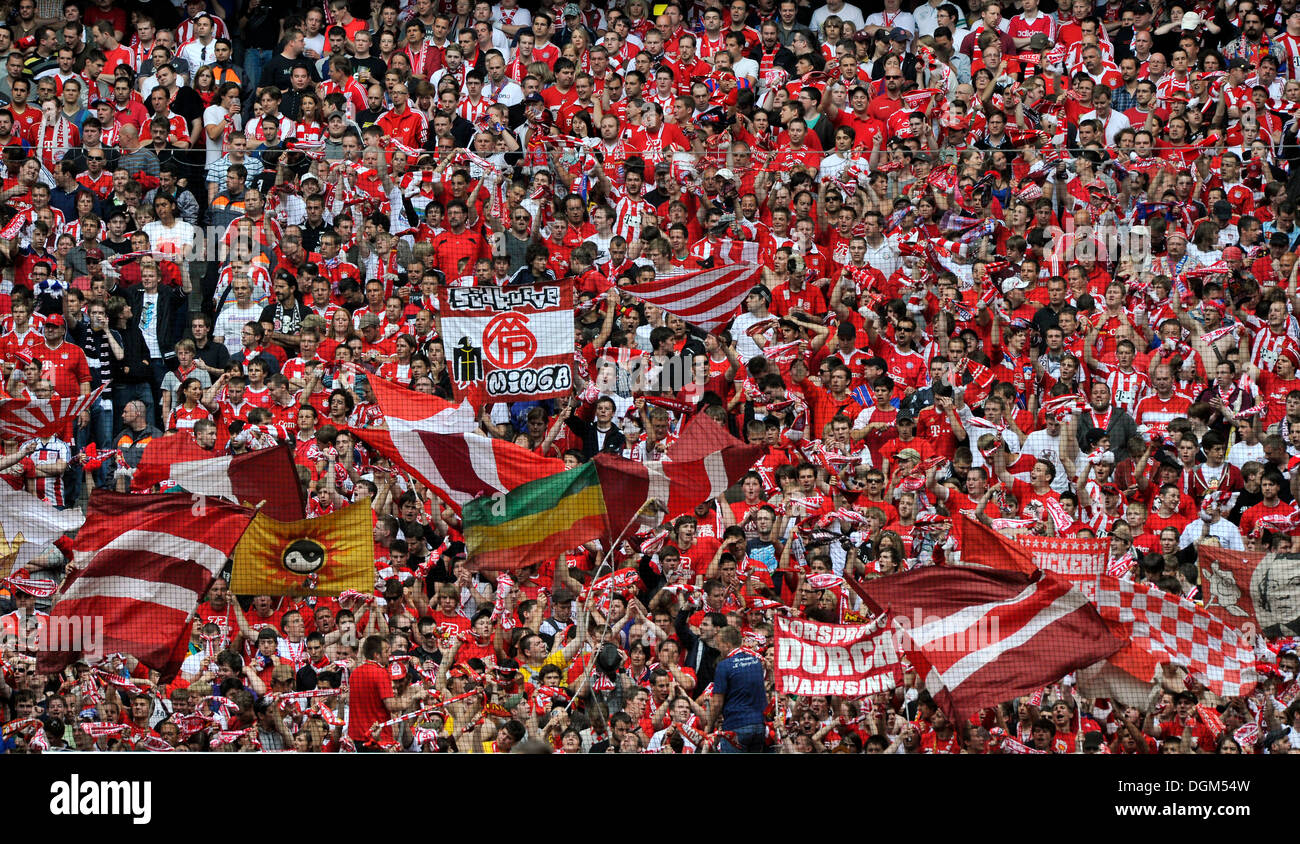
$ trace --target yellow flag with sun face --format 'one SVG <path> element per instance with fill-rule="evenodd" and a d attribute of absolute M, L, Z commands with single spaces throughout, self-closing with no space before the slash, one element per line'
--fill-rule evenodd
<path fill-rule="evenodd" d="M 293 522 L 280 522 L 258 512 L 234 551 L 230 590 L 239 595 L 305 596 L 334 595 L 349 589 L 369 593 L 374 587 L 374 552 L 371 509 L 368 499 L 354 503 L 323 517 Z"/>

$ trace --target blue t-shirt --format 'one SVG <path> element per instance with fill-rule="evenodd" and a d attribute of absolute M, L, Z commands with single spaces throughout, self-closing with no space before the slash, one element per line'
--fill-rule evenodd
<path fill-rule="evenodd" d="M 750 653 L 741 652 L 717 662 L 714 680 L 714 693 L 725 695 L 722 716 L 722 730 L 732 730 L 747 726 L 762 725 L 764 721 L 763 714 L 767 705 L 764 666 L 760 658 Z"/>

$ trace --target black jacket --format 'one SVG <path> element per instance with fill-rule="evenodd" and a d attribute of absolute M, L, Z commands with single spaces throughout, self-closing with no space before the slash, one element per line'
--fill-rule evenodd
<path fill-rule="evenodd" d="M 774 66 L 786 70 L 789 74 L 794 74 L 795 62 L 796 58 L 792 51 L 784 46 L 779 46 L 772 57 Z M 747 57 L 762 65 L 764 51 L 763 46 L 760 42 L 749 52 Z"/>
<path fill-rule="evenodd" d="M 1122 408 L 1113 408 L 1106 431 L 1110 441 L 1110 448 L 1117 462 L 1127 459 L 1130 455 L 1128 448 L 1129 441 L 1138 435 L 1137 426 L 1132 416 Z M 1079 416 L 1077 432 L 1077 441 L 1081 450 L 1086 449 L 1085 441 L 1088 434 L 1096 428 L 1089 413 L 1084 413 Z"/>
<path fill-rule="evenodd" d="M 149 382 L 153 374 L 150 364 L 150 354 L 143 335 L 137 325 L 133 321 L 124 327 L 114 329 L 124 352 L 123 358 L 119 360 L 113 359 L 110 364 L 113 384 L 136 384 Z"/>
<path fill-rule="evenodd" d="M 187 295 L 174 285 L 160 285 L 158 289 L 157 316 L 155 322 L 158 347 L 164 359 L 170 360 L 175 358 L 174 346 L 185 335 L 188 312 Z M 132 311 L 131 326 L 138 329 L 143 312 L 144 290 L 142 285 L 137 285 L 124 291 L 124 296 Z"/>
<path fill-rule="evenodd" d="M 596 424 L 571 415 L 566 420 L 567 427 L 583 440 L 582 450 L 584 458 L 589 460 L 601 452 Z M 626 439 L 619 427 L 611 423 L 611 430 L 606 433 L 604 441 L 604 451 L 610 453 L 620 453 L 626 446 Z"/>
<path fill-rule="evenodd" d="M 688 622 L 690 614 L 689 609 L 682 609 L 675 618 L 674 625 L 681 648 L 680 664 L 695 671 L 696 675 L 696 693 L 702 692 L 713 680 L 717 662 L 720 657 L 720 651 L 707 644 L 690 630 Z"/>

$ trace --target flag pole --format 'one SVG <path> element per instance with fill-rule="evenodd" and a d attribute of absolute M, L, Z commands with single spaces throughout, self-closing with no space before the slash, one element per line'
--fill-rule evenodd
<path fill-rule="evenodd" d="M 610 556 L 618 546 L 626 537 L 628 532 L 636 522 L 635 516 L 622 530 L 612 543 L 609 552 Z M 591 687 L 591 679 L 594 674 L 596 665 L 595 660 L 595 650 L 593 654 L 586 671 L 586 679 L 588 695 L 594 691 Z M 587 607 L 582 611 L 590 613 L 590 606 L 597 596 L 594 591 L 588 596 Z M 593 573 L 593 580 L 604 565 L 609 564 L 611 572 L 615 570 L 607 558 Z M 565 706 L 566 713 L 570 711 L 576 702 L 577 695 L 574 695 Z M 611 617 L 606 617 L 604 632 L 608 633 L 611 626 Z M 648 496 L 638 508 L 638 512 L 651 500 Z"/>

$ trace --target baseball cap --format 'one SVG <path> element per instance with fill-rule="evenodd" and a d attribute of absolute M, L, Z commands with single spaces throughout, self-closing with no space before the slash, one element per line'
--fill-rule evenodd
<path fill-rule="evenodd" d="M 1216 201 L 1213 205 L 1212 212 L 1215 217 L 1226 219 L 1231 217 L 1233 211 L 1231 204 L 1226 201 L 1221 199 Z"/>
<path fill-rule="evenodd" d="M 888 34 L 891 41 L 908 42 L 911 40 L 911 33 L 907 30 L 901 27 L 893 27 Z"/>
<path fill-rule="evenodd" d="M 534 92 L 529 94 L 525 97 L 523 102 L 526 104 L 533 103 L 544 103 L 543 97 L 538 93 Z"/>
<path fill-rule="evenodd" d="M 1029 286 L 1029 282 L 1018 275 L 1014 275 L 1004 280 L 1001 285 L 1003 294 L 1013 289 L 1027 289 Z"/>
<path fill-rule="evenodd" d="M 1132 4 L 1128 8 L 1135 14 L 1149 14 L 1153 13 L 1153 9 L 1151 5 L 1143 0 Z"/>
<path fill-rule="evenodd" d="M 1243 58 L 1238 57 L 1228 61 L 1227 66 L 1230 69 L 1240 69 L 1247 70 L 1251 68 L 1252 66 L 1250 62 Z"/>
<path fill-rule="evenodd" d="M 1050 39 L 1044 33 L 1035 33 L 1030 36 L 1029 49 L 1036 51 L 1042 51 L 1050 49 L 1051 45 Z"/>
<path fill-rule="evenodd" d="M 896 424 L 901 424 L 905 423 L 914 424 L 916 423 L 916 415 L 910 412 L 905 411 L 899 413 L 896 418 Z"/>
<path fill-rule="evenodd" d="M 1189 11 L 1184 14 L 1181 21 L 1181 29 L 1185 31 L 1198 29 L 1202 22 L 1198 13 Z"/>
<path fill-rule="evenodd" d="M 97 247 L 93 247 L 86 250 L 85 255 L 87 259 L 98 261 L 102 261 L 105 257 L 103 251 Z"/>
<path fill-rule="evenodd" d="M 1244 259 L 1244 254 L 1240 248 L 1236 246 L 1230 246 L 1223 249 L 1221 257 L 1226 261 L 1235 260 L 1240 260 Z"/>
<path fill-rule="evenodd" d="M 64 317 L 60 314 L 54 314 L 46 317 L 45 324 L 60 327 L 64 327 L 65 325 Z"/>
<path fill-rule="evenodd" d="M 400 661 L 394 661 L 389 664 L 390 679 L 395 680 L 401 680 L 407 678 L 407 668 L 404 662 Z"/>
<path fill-rule="evenodd" d="M 364 328 L 379 325 L 379 318 L 374 314 L 364 314 L 360 319 L 358 323 L 360 328 Z"/>
<path fill-rule="evenodd" d="M 562 17 L 576 17 L 580 15 L 580 9 L 578 4 L 574 3 L 569 3 L 564 6 L 562 13 Z"/>
<path fill-rule="evenodd" d="M 176 59 L 170 63 L 171 68 L 178 74 L 188 74 L 190 71 L 188 64 L 184 59 Z"/>

